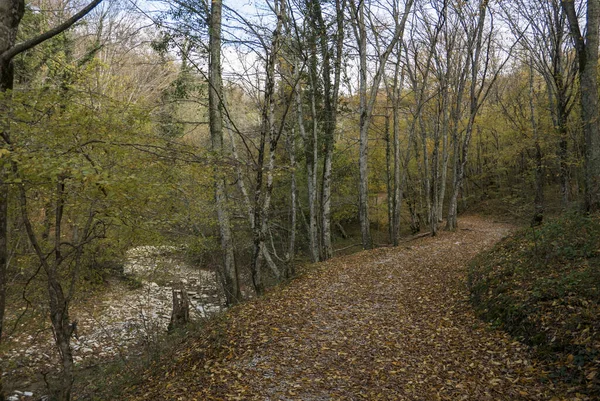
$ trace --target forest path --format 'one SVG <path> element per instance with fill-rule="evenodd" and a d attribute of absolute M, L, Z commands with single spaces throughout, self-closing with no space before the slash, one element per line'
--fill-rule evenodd
<path fill-rule="evenodd" d="M 319 265 L 284 288 L 273 291 L 262 298 L 234 308 L 227 316 L 208 325 L 208 334 L 181 349 L 164 365 L 134 391 L 136 399 L 227 400 L 547 400 L 556 395 L 550 383 L 540 384 L 541 369 L 532 358 L 528 348 L 477 319 L 469 303 L 466 281 L 467 265 L 470 259 L 508 234 L 512 227 L 475 217 L 465 217 L 460 220 L 460 230 L 455 233 L 442 232 L 435 238 L 427 237 L 404 243 L 396 248 L 382 248 L 335 259 Z"/>

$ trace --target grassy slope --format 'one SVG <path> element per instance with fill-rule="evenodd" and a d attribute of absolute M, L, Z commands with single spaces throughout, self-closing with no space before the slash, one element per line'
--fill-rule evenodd
<path fill-rule="evenodd" d="M 482 318 L 507 331 L 519 339 L 535 347 L 539 356 L 548 363 L 548 378 L 569 383 L 575 391 L 600 396 L 600 327 L 600 216 L 586 217 L 571 213 L 545 223 L 540 227 L 524 229 L 501 242 L 490 251 L 479 255 L 471 264 L 469 278 L 472 300 L 477 312 Z"/>

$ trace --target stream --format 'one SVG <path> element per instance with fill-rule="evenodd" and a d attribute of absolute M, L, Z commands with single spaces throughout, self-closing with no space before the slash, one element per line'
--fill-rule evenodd
<path fill-rule="evenodd" d="M 190 318 L 194 320 L 207 318 L 223 310 L 224 298 L 220 292 L 215 272 L 191 267 L 179 256 L 180 250 L 175 247 L 140 246 L 129 250 L 122 271 L 131 283 L 127 284 L 122 280 L 112 280 L 107 291 L 82 305 L 73 306 L 70 313 L 72 320 L 77 320 L 77 329 L 72 341 L 75 365 L 85 366 L 117 358 L 127 359 L 134 355 L 141 355 L 143 347 L 157 342 L 167 329 L 173 305 L 172 296 L 173 289 L 187 291 L 190 301 Z M 23 331 L 8 337 L 5 345 L 7 349 L 2 358 L 4 384 L 9 393 L 8 401 L 36 399 L 40 396 L 39 384 L 44 374 L 56 368 L 59 358 L 54 346 L 51 329 L 48 322 L 44 330 Z"/>

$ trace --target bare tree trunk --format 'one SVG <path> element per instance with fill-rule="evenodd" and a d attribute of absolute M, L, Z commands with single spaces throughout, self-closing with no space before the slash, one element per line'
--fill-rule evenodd
<path fill-rule="evenodd" d="M 561 0 L 562 7 L 568 19 L 578 58 L 579 66 L 579 75 L 581 95 L 580 99 L 585 143 L 584 168 L 585 182 L 585 210 L 589 212 L 595 212 L 600 210 L 600 125 L 599 119 L 600 115 L 598 104 L 598 81 L 597 77 L 600 12 L 600 0 L 587 0 L 586 24 L 585 39 L 582 35 L 573 0 Z"/>
<path fill-rule="evenodd" d="M 482 0 L 479 6 L 479 14 L 477 24 L 474 31 L 475 38 L 469 38 L 472 41 L 469 47 L 469 56 L 471 77 L 470 88 L 470 97 L 469 116 L 465 130 L 465 134 L 460 153 L 460 157 L 455 153 L 455 161 L 456 165 L 455 169 L 454 186 L 449 209 L 446 230 L 453 231 L 457 229 L 457 202 L 459 193 L 462 187 L 465 169 L 468 157 L 469 146 L 474 126 L 475 118 L 481 104 L 482 99 L 481 95 L 484 89 L 484 84 L 485 76 L 482 81 L 478 78 L 483 41 L 482 37 L 484 28 L 486 14 L 488 5 L 488 0 Z M 489 63 L 489 53 L 486 62 Z M 455 145 L 455 152 L 459 147 Z"/>
<path fill-rule="evenodd" d="M 400 71 L 402 45 L 398 42 L 395 66 L 391 97 L 392 101 L 393 133 L 393 196 L 392 202 L 393 206 L 392 215 L 392 220 L 391 243 L 395 246 L 399 245 L 400 217 L 401 207 L 403 192 L 403 188 L 406 178 L 406 173 L 401 177 L 400 127 L 400 101 L 404 80 L 404 70 Z M 409 140 L 409 145 L 407 149 L 407 155 L 409 154 L 410 144 L 410 137 Z M 407 168 L 408 158 L 405 164 L 405 169 Z"/>
<path fill-rule="evenodd" d="M 367 34 L 365 18 L 365 4 L 361 1 L 358 6 L 357 11 L 355 5 L 353 12 L 356 16 L 356 21 L 354 27 L 356 40 L 357 40 L 359 56 L 359 100 L 360 98 L 359 113 L 360 117 L 359 124 L 359 201 L 358 208 L 363 249 L 371 249 L 373 245 L 370 230 L 368 180 L 368 143 L 369 139 L 368 135 L 371 116 L 369 110 L 369 104 L 367 100 L 367 77 L 368 73 L 367 54 Z M 373 87 L 379 86 L 379 80 L 376 81 L 377 85 L 373 82 Z M 350 4 L 354 5 L 353 0 Z"/>
<path fill-rule="evenodd" d="M 316 14 L 319 23 L 321 54 L 323 60 L 324 98 L 325 119 L 324 128 L 324 145 L 321 202 L 321 256 L 324 261 L 333 256 L 331 225 L 331 191 L 332 163 L 335 144 L 335 133 L 337 122 L 337 114 L 338 96 L 340 84 L 344 38 L 344 16 L 345 0 L 336 0 L 336 26 L 333 68 L 333 81 L 332 83 L 331 57 L 326 33 L 327 29 L 318 0 L 314 2 L 318 9 Z"/>
<path fill-rule="evenodd" d="M 321 197 L 321 234 L 322 238 L 321 245 L 321 252 L 322 260 L 330 259 L 333 255 L 332 237 L 331 228 L 331 184 L 333 165 L 332 165 L 334 145 L 333 133 L 326 132 L 325 147 L 323 158 L 323 171 Z"/>
<path fill-rule="evenodd" d="M 376 101 L 380 83 L 384 73 L 388 58 L 398 42 L 401 42 L 408 16 L 414 0 L 407 0 L 401 20 L 399 10 L 394 7 L 393 14 L 395 25 L 393 35 L 383 52 L 378 53 L 377 61 L 378 65 L 372 80 L 368 96 L 367 95 L 367 77 L 368 73 L 367 54 L 367 32 L 365 14 L 365 2 L 361 1 L 358 5 L 352 0 L 350 6 L 353 16 L 351 20 L 359 56 L 359 96 L 360 100 L 359 111 L 360 118 L 359 125 L 359 203 L 358 207 L 362 241 L 364 249 L 370 249 L 373 245 L 370 230 L 368 188 L 368 134 L 374 105 Z M 374 25 L 372 30 L 378 44 L 378 34 Z"/>
<path fill-rule="evenodd" d="M 443 211 L 446 188 L 447 176 L 447 171 L 449 155 L 448 149 L 449 121 L 449 103 L 447 85 L 447 80 L 444 83 L 444 88 L 442 92 L 443 102 L 444 102 L 442 114 L 443 114 L 442 129 L 442 161 L 440 181 L 440 187 L 438 195 L 438 206 L 437 210 L 438 216 L 437 215 L 438 222 L 442 222 L 443 218 Z"/>
<path fill-rule="evenodd" d="M 71 392 L 74 379 L 73 372 L 73 357 L 70 340 L 75 328 L 75 324 L 70 322 L 69 315 L 69 298 L 65 294 L 59 278 L 58 268 L 64 261 L 60 248 L 61 244 L 61 231 L 64 203 L 64 178 L 59 178 L 57 184 L 57 195 L 55 233 L 54 262 L 50 262 L 40 246 L 30 221 L 27 209 L 27 201 L 25 189 L 21 184 L 19 191 L 19 196 L 21 212 L 29 240 L 47 276 L 47 285 L 49 300 L 50 318 L 57 347 L 61 358 L 62 370 L 57 388 L 53 389 L 55 398 L 59 401 L 69 401 L 71 397 Z M 16 163 L 12 166 L 16 173 Z"/>
<path fill-rule="evenodd" d="M 295 273 L 295 251 L 296 237 L 297 215 L 297 187 L 295 170 L 296 166 L 295 151 L 296 146 L 295 143 L 295 133 L 293 130 L 288 135 L 288 152 L 290 160 L 291 177 L 290 196 L 290 215 L 290 232 L 288 252 L 287 261 L 286 278 L 292 277 Z"/>
<path fill-rule="evenodd" d="M 454 50 L 455 40 L 448 21 L 448 9 L 446 4 L 442 12 L 443 12 L 445 20 L 443 35 L 445 51 L 442 55 L 445 59 L 437 58 L 438 68 L 441 72 L 445 64 L 445 70 L 439 77 L 441 89 L 441 116 L 442 120 L 441 125 L 442 144 L 441 169 L 439 180 L 439 186 L 437 202 L 437 222 L 443 222 L 443 211 L 447 180 L 447 171 L 449 155 L 448 143 L 449 137 L 450 111 L 451 101 L 449 87 L 450 80 L 453 72 L 453 65 L 452 61 Z"/>
<path fill-rule="evenodd" d="M 424 190 L 425 195 L 424 197 L 426 205 L 427 217 L 427 222 L 430 226 L 433 235 L 435 235 L 435 228 L 431 225 L 435 222 L 431 221 L 432 211 L 432 200 L 431 193 L 430 170 L 430 166 L 428 150 L 427 145 L 427 130 L 424 124 L 423 119 L 420 114 L 418 118 L 421 134 L 421 142 L 423 153 L 423 162 L 422 183 Z M 423 88 L 423 95 L 426 88 Z"/>
<path fill-rule="evenodd" d="M 271 128 L 270 138 L 271 137 L 270 145 L 269 160 L 266 171 L 267 179 L 261 215 L 262 218 L 260 227 L 261 249 L 264 259 L 270 269 L 278 281 L 281 279 L 281 273 L 279 269 L 268 250 L 266 243 L 267 234 L 269 230 L 269 216 L 272 193 L 273 185 L 273 172 L 275 165 L 275 157 L 276 143 L 274 137 L 274 111 L 272 108 L 270 115 L 270 120 L 269 124 Z"/>
<path fill-rule="evenodd" d="M 320 255 L 318 220 L 318 179 L 318 120 L 316 98 L 317 73 L 316 68 L 316 54 L 311 54 L 309 79 L 310 77 L 310 97 L 311 123 L 311 129 L 306 152 L 310 152 L 310 157 L 307 157 L 307 164 L 310 162 L 309 176 L 307 177 L 308 181 L 309 211 L 310 232 L 311 240 L 310 244 L 311 248 L 311 261 L 316 262 L 320 260 Z"/>
<path fill-rule="evenodd" d="M 539 139 L 539 134 L 535 111 L 535 99 L 533 62 L 530 62 L 529 91 L 529 100 L 531 119 L 535 151 L 535 161 L 536 165 L 535 170 L 535 186 L 534 209 L 534 213 L 532 223 L 539 224 L 543 221 L 544 213 L 544 180 L 543 182 L 544 173 L 541 147 Z"/>
<path fill-rule="evenodd" d="M 358 46 L 359 50 L 360 67 L 359 74 L 359 95 L 360 101 L 359 112 L 360 116 L 359 127 L 359 203 L 358 207 L 359 211 L 359 219 L 363 248 L 368 249 L 372 249 L 372 240 L 370 232 L 369 206 L 368 191 L 368 132 L 370 124 L 370 118 L 367 108 L 367 68 L 367 45 L 364 3 L 360 1 L 356 26 Z"/>
<path fill-rule="evenodd" d="M 386 144 L 386 184 L 388 228 L 389 243 L 393 243 L 394 227 L 394 197 L 393 190 L 394 192 L 393 184 L 394 180 L 392 166 L 392 139 L 390 133 L 390 125 L 389 104 L 386 106 L 384 139 Z"/>
<path fill-rule="evenodd" d="M 228 131 L 231 145 L 232 154 L 236 163 L 236 171 L 238 187 L 242 195 L 243 201 L 247 211 L 249 224 L 252 231 L 254 232 L 255 228 L 255 213 L 251 203 L 240 166 L 240 160 L 234 135 L 232 129 L 228 127 L 227 130 Z M 271 269 L 278 277 L 279 271 L 266 246 L 264 243 L 260 250 L 261 254 L 260 259 L 262 261 L 266 261 Z M 295 175 L 293 171 L 294 179 L 295 181 Z"/>
<path fill-rule="evenodd" d="M 253 232 L 254 250 L 254 255 L 251 267 L 253 284 L 257 295 L 261 295 L 264 291 L 264 285 L 261 272 L 263 257 L 277 278 L 281 277 L 280 272 L 266 249 L 266 237 L 268 230 L 268 223 L 271 195 L 273 187 L 273 177 L 272 172 L 274 167 L 275 153 L 280 133 L 275 132 L 274 114 L 275 98 L 275 66 L 279 52 L 281 31 L 283 22 L 283 8 L 285 3 L 276 1 L 274 8 L 277 19 L 277 24 L 273 34 L 272 42 L 270 48 L 265 48 L 266 56 L 266 70 L 264 98 L 261 120 L 260 144 L 258 148 L 257 167 L 257 173 L 254 198 L 254 220 L 255 224 Z M 267 151 L 266 145 L 269 144 L 269 158 L 266 168 L 264 162 Z"/>
<path fill-rule="evenodd" d="M 226 128 L 229 135 L 230 142 L 232 155 L 236 164 L 236 181 L 241 194 L 243 199 L 244 204 L 248 217 L 249 224 L 252 230 L 254 227 L 254 213 L 248 192 L 245 183 L 240 164 L 241 163 L 237 148 L 235 137 L 233 131 L 225 121 Z"/>
<path fill-rule="evenodd" d="M 209 118 L 212 149 L 218 160 L 222 160 L 224 154 L 223 143 L 223 88 L 221 72 L 221 26 L 222 4 L 221 0 L 212 0 L 210 14 L 210 25 L 209 29 L 210 39 L 209 43 L 210 51 L 209 80 Z M 231 224 L 227 207 L 227 198 L 225 192 L 225 180 L 218 166 L 214 165 L 215 199 L 219 224 L 220 238 L 223 255 L 223 270 L 221 275 L 223 287 L 228 305 L 236 304 L 242 299 L 239 288 L 238 275 L 234 254 L 233 236 L 231 230 Z"/>
<path fill-rule="evenodd" d="M 431 207 L 429 219 L 430 219 L 431 233 L 433 237 L 437 234 L 438 226 L 438 221 L 439 197 L 438 193 L 439 189 L 439 164 L 440 130 L 439 115 L 436 119 L 436 126 L 434 129 L 434 147 L 432 152 L 431 169 Z"/>
<path fill-rule="evenodd" d="M 315 138 L 307 133 L 304 124 L 304 116 L 301 91 L 298 84 L 296 91 L 296 109 L 299 131 L 304 143 L 305 154 L 306 158 L 307 184 L 309 212 L 309 228 L 308 232 L 309 238 L 309 255 L 313 263 L 319 261 L 317 223 L 316 214 L 316 179 L 317 175 L 316 168 L 316 145 L 314 141 Z M 299 74 L 299 69 L 297 66 L 296 70 Z"/>

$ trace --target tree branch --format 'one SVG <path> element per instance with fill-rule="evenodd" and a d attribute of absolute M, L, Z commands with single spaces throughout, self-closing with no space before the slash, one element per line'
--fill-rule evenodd
<path fill-rule="evenodd" d="M 38 36 L 23 42 L 17 44 L 0 55 L 0 60 L 9 61 L 17 55 L 32 48 L 49 39 L 63 32 L 68 29 L 95 8 L 103 0 L 94 0 L 76 14 L 63 23 L 44 33 Z"/>

